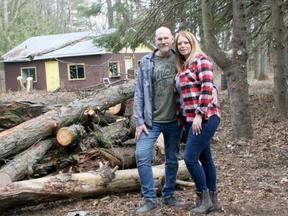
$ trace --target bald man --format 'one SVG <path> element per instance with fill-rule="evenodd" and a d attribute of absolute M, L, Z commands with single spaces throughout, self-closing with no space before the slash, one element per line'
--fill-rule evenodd
<path fill-rule="evenodd" d="M 155 43 L 157 47 L 154 51 L 148 54 L 142 58 L 139 67 L 137 82 L 134 98 L 134 114 L 136 125 L 135 140 L 137 141 L 136 148 L 136 162 L 143 194 L 145 201 L 144 205 L 136 211 L 136 214 L 145 214 L 156 210 L 158 206 L 156 196 L 151 162 L 154 145 L 160 133 L 163 133 L 165 148 L 165 183 L 163 187 L 162 194 L 163 198 L 162 203 L 169 206 L 184 207 L 183 203 L 177 201 L 174 196 L 177 171 L 178 171 L 178 158 L 183 127 L 178 127 L 176 112 L 176 104 L 174 96 L 174 80 L 176 71 L 175 66 L 175 55 L 173 50 L 171 49 L 174 42 L 174 38 L 169 28 L 161 27 L 155 31 Z"/>

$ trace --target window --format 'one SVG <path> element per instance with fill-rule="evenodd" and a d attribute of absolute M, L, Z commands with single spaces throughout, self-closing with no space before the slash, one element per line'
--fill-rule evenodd
<path fill-rule="evenodd" d="M 33 82 L 37 82 L 37 78 L 36 67 L 25 67 L 21 68 L 21 74 L 23 81 L 23 83 L 26 83 L 26 79 L 29 77 L 32 77 L 33 78 Z"/>
<path fill-rule="evenodd" d="M 118 77 L 120 76 L 119 69 L 119 62 L 110 62 L 108 63 L 109 65 L 109 77 Z"/>
<path fill-rule="evenodd" d="M 68 64 L 68 72 L 69 80 L 84 80 L 86 78 L 85 73 L 85 67 L 84 63 L 80 63 L 78 64 Z"/>

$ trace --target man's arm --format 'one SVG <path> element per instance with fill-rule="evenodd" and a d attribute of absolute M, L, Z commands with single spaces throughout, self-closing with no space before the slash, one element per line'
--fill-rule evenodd
<path fill-rule="evenodd" d="M 137 142 L 139 139 L 143 130 L 147 135 L 148 133 L 148 131 L 144 123 L 143 114 L 144 110 L 144 101 L 143 78 L 143 74 L 141 68 L 141 63 L 140 63 L 138 72 L 137 83 L 134 95 L 134 115 L 136 127 L 135 136 L 135 141 Z"/>

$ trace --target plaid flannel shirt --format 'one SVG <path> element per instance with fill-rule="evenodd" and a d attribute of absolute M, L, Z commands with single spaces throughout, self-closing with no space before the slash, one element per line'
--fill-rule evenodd
<path fill-rule="evenodd" d="M 220 119 L 221 115 L 221 111 L 219 103 L 219 98 L 216 104 L 212 103 L 212 98 L 211 98 L 213 87 L 213 66 L 211 61 L 206 57 L 200 54 L 195 57 L 195 58 L 191 65 L 187 69 L 183 69 L 180 75 L 177 74 L 176 76 L 181 76 L 179 77 L 181 92 L 183 97 L 186 114 L 186 118 L 187 122 L 192 123 L 197 113 L 202 115 L 202 119 L 208 120 L 211 115 L 217 115 Z M 180 103 L 180 96 L 176 89 L 176 85 L 174 84 L 175 97 L 176 103 L 176 108 L 178 119 L 179 126 L 183 124 L 182 119 Z"/>

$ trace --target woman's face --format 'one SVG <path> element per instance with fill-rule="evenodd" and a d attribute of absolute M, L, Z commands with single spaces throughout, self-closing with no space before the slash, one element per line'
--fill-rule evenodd
<path fill-rule="evenodd" d="M 179 36 L 177 44 L 177 48 L 178 48 L 180 54 L 182 55 L 187 59 L 191 52 L 191 50 L 192 48 L 190 43 L 186 37 L 180 36 Z"/>

